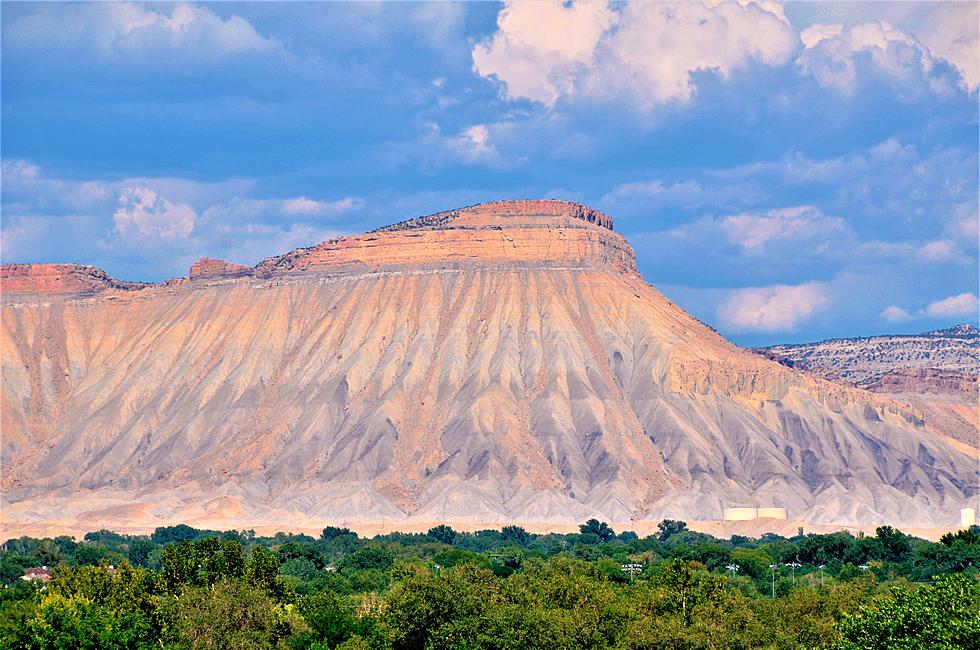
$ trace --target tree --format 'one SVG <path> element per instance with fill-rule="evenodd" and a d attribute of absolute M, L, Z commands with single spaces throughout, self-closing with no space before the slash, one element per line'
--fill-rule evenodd
<path fill-rule="evenodd" d="M 287 611 L 278 606 L 266 591 L 255 589 L 241 580 L 223 579 L 210 588 L 192 587 L 185 591 L 175 605 L 176 627 L 191 649 L 218 650 L 229 648 L 240 650 L 256 650 L 276 647 L 281 640 L 291 635 L 298 621 L 290 618 Z"/>
<path fill-rule="evenodd" d="M 318 567 L 323 565 L 321 553 L 315 545 L 306 543 L 301 543 L 294 541 L 289 541 L 279 546 L 277 554 L 281 562 L 286 562 L 290 560 L 300 559 L 308 561 Z"/>
<path fill-rule="evenodd" d="M 320 573 L 316 566 L 310 561 L 304 558 L 293 558 L 283 562 L 280 567 L 280 571 L 283 576 L 291 576 L 303 581 L 307 581 L 314 580 Z"/>
<path fill-rule="evenodd" d="M 469 565 L 462 565 L 437 575 L 429 574 L 411 576 L 393 587 L 386 597 L 385 619 L 392 634 L 392 645 L 395 650 L 413 650 L 417 648 L 438 648 L 479 647 L 472 638 L 479 633 L 483 614 L 494 599 L 494 593 L 498 585 L 491 571 Z"/>
<path fill-rule="evenodd" d="M 526 553 L 524 549 L 520 547 L 504 547 L 496 549 L 490 556 L 492 572 L 499 577 L 505 577 L 514 573 L 520 569 L 525 559 Z"/>
<path fill-rule="evenodd" d="M 176 593 L 184 584 L 197 584 L 197 564 L 194 549 L 188 541 L 182 541 L 176 544 L 169 544 L 161 550 L 161 570 L 169 591 Z"/>
<path fill-rule="evenodd" d="M 817 566 L 835 561 L 840 561 L 845 557 L 853 539 L 848 533 L 840 532 L 824 535 L 808 535 L 799 543 L 798 552 L 794 554 L 801 562 Z"/>
<path fill-rule="evenodd" d="M 33 641 L 33 636 L 29 626 L 36 613 L 36 604 L 33 599 L 18 599 L 9 601 L 0 602 L 0 648 L 7 648 L 11 650 L 20 650 L 38 646 Z M 13 590 L 8 588 L 0 590 L 5 595 Z"/>
<path fill-rule="evenodd" d="M 241 543 L 237 540 L 227 539 L 222 543 L 218 567 L 221 575 L 225 577 L 239 577 L 245 574 L 246 562 L 244 552 Z"/>
<path fill-rule="evenodd" d="M 106 529 L 102 529 L 98 531 L 86 533 L 83 538 L 85 542 L 106 544 L 104 545 L 118 546 L 124 544 L 128 541 L 126 536 L 114 532 Z"/>
<path fill-rule="evenodd" d="M 76 550 L 74 556 L 75 562 L 80 565 L 98 566 L 103 559 L 109 555 L 109 551 L 100 545 L 90 543 L 81 545 Z"/>
<path fill-rule="evenodd" d="M 658 534 L 658 539 L 662 542 L 666 542 L 670 537 L 686 530 L 687 528 L 686 522 L 678 520 L 665 519 L 658 524 L 659 533 Z"/>
<path fill-rule="evenodd" d="M 322 530 L 321 539 L 329 541 L 342 536 L 349 536 L 356 539 L 358 537 L 357 533 L 346 527 L 341 527 L 327 526 Z"/>
<path fill-rule="evenodd" d="M 0 558 L 0 581 L 5 585 L 15 585 L 19 583 L 25 569 L 34 566 L 38 564 L 34 557 L 17 552 L 4 552 Z"/>
<path fill-rule="evenodd" d="M 954 533 L 950 532 L 943 534 L 940 538 L 940 542 L 947 546 L 952 546 L 955 542 L 960 541 L 966 544 L 976 544 L 980 545 L 980 533 L 975 525 L 968 529 L 959 530 Z"/>
<path fill-rule="evenodd" d="M 669 589 L 675 594 L 680 605 L 681 613 L 686 625 L 691 625 L 694 608 L 699 604 L 710 599 L 723 588 L 723 582 L 719 577 L 708 574 L 699 563 L 679 559 L 675 559 L 661 564 L 662 576 L 656 581 L 661 585 Z"/>
<path fill-rule="evenodd" d="M 476 565 L 488 566 L 489 564 L 486 557 L 470 551 L 455 548 L 449 550 L 441 551 L 432 556 L 432 561 L 443 568 L 449 568 L 458 565 L 468 563 Z"/>
<path fill-rule="evenodd" d="M 503 526 L 500 532 L 501 538 L 506 541 L 521 546 L 526 546 L 530 542 L 532 537 L 530 533 L 522 527 L 514 525 Z"/>
<path fill-rule="evenodd" d="M 151 541 L 157 544 L 162 545 L 174 543 L 178 543 L 182 541 L 191 541 L 196 539 L 205 531 L 200 531 L 184 524 L 166 527 L 157 527 L 151 537 Z"/>
<path fill-rule="evenodd" d="M 394 557 L 392 553 L 383 547 L 373 546 L 367 546 L 345 556 L 339 564 L 339 568 L 346 571 L 355 570 L 359 570 L 374 569 L 385 572 L 390 571 L 394 564 Z"/>
<path fill-rule="evenodd" d="M 593 536 L 602 542 L 606 542 L 615 537 L 615 532 L 607 523 L 598 521 L 597 519 L 590 519 L 584 524 L 580 525 L 580 533 L 585 537 Z"/>
<path fill-rule="evenodd" d="M 129 561 L 135 566 L 148 566 L 150 554 L 154 549 L 155 545 L 147 539 L 136 539 L 129 543 L 128 556 Z"/>
<path fill-rule="evenodd" d="M 139 638 L 127 639 L 116 630 L 111 612 L 106 608 L 98 605 L 83 597 L 65 597 L 54 593 L 44 598 L 40 604 L 34 617 L 28 623 L 33 647 L 47 648 L 87 650 L 91 649 L 120 650 L 129 647 L 128 641 L 138 642 Z"/>
<path fill-rule="evenodd" d="M 430 529 L 427 533 L 428 536 L 436 541 L 449 545 L 453 545 L 457 539 L 458 533 L 450 527 L 446 525 L 439 525 Z"/>
<path fill-rule="evenodd" d="M 915 588 L 897 587 L 889 595 L 861 608 L 858 613 L 844 616 L 839 626 L 842 637 L 836 647 L 840 650 L 876 649 L 943 650 L 980 647 L 980 617 L 976 614 L 980 607 L 980 586 L 971 578 L 961 575 L 946 575 L 938 578 L 934 585 Z"/>
<path fill-rule="evenodd" d="M 285 595 L 285 585 L 280 577 L 280 563 L 277 557 L 270 551 L 260 546 L 252 547 L 252 551 L 244 570 L 246 581 L 253 586 L 264 589 L 271 596 L 280 599 Z"/>
<path fill-rule="evenodd" d="M 713 543 L 700 543 L 692 547 L 687 555 L 691 559 L 693 559 L 705 565 L 709 571 L 725 566 L 731 562 L 731 551 L 723 546 Z"/>
<path fill-rule="evenodd" d="M 333 648 L 363 630 L 364 626 L 360 624 L 356 609 L 348 599 L 329 591 L 323 591 L 299 600 L 296 605 L 299 612 L 310 628 L 310 632 L 304 635 L 300 640 L 300 645 L 304 647 L 314 642 L 320 643 L 329 648 Z"/>
<path fill-rule="evenodd" d="M 876 538 L 880 544 L 884 556 L 879 558 L 895 562 L 902 561 L 907 555 L 910 552 L 911 548 L 908 536 L 890 526 L 881 526 L 876 529 Z"/>
<path fill-rule="evenodd" d="M 39 648 L 149 648 L 158 644 L 164 625 L 159 609 L 159 600 L 164 590 L 164 583 L 156 573 L 124 563 L 112 573 L 102 567 L 60 567 L 40 603 L 34 616 L 27 625 L 34 640 L 33 645 Z"/>

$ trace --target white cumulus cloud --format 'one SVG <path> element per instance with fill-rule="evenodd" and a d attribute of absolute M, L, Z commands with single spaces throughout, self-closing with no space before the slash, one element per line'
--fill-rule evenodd
<path fill-rule="evenodd" d="M 599 39 L 616 22 L 618 15 L 604 2 L 577 2 L 567 5 L 560 2 L 507 2 L 498 16 L 498 31 L 491 40 L 476 45 L 473 51 L 474 68 L 483 76 L 495 76 L 506 85 L 508 97 L 521 97 L 551 105 L 562 95 L 573 92 L 575 79 L 591 65 Z"/>
<path fill-rule="evenodd" d="M 26 160 L 3 160 L 0 166 L 4 185 L 11 183 L 22 181 L 32 181 L 38 177 L 40 170 L 38 166 Z"/>
<path fill-rule="evenodd" d="M 848 237 L 852 234 L 845 221 L 841 218 L 825 216 L 819 209 L 812 206 L 797 206 L 788 208 L 774 209 L 761 214 L 744 213 L 726 217 L 720 220 L 720 226 L 731 242 L 738 244 L 747 253 L 764 253 L 768 244 L 782 242 L 808 242 L 815 247 L 819 247 L 821 242 Z"/>
<path fill-rule="evenodd" d="M 976 318 L 978 314 L 978 297 L 972 293 L 966 292 L 930 303 L 925 311 L 926 316 L 941 318 L 965 316 Z"/>
<path fill-rule="evenodd" d="M 349 197 L 334 201 L 325 201 L 312 199 L 302 196 L 291 199 L 287 199 L 282 202 L 282 211 L 288 215 L 312 215 L 333 216 L 341 214 L 350 210 L 362 207 L 365 203 L 361 198 Z"/>
<path fill-rule="evenodd" d="M 952 211 L 946 230 L 961 243 L 971 248 L 976 248 L 980 239 L 980 216 L 976 202 L 970 201 L 957 205 Z"/>
<path fill-rule="evenodd" d="M 828 305 L 829 301 L 823 289 L 816 283 L 806 283 L 795 286 L 787 285 L 776 285 L 768 287 L 748 288 L 735 291 L 721 307 L 718 315 L 722 322 L 735 331 L 779 332 L 791 331 Z"/>
<path fill-rule="evenodd" d="M 943 240 L 939 240 L 926 243 L 919 247 L 916 253 L 916 259 L 921 262 L 928 263 L 943 263 L 957 258 L 957 252 L 952 242 Z"/>
<path fill-rule="evenodd" d="M 922 80 L 935 91 L 944 92 L 952 90 L 953 85 L 945 86 L 943 75 L 933 75 L 937 61 L 931 50 L 912 35 L 885 22 L 874 21 L 855 24 L 813 24 L 801 33 L 801 38 L 806 46 L 797 59 L 797 64 L 804 73 L 811 75 L 823 86 L 852 91 L 857 87 L 861 61 L 869 59 L 875 64 L 875 68 L 891 77 L 899 87 L 907 89 L 920 88 Z"/>
<path fill-rule="evenodd" d="M 977 89 L 980 84 L 980 40 L 978 36 L 980 21 L 980 4 L 973 2 L 938 2 L 931 5 L 931 10 L 920 23 L 915 33 L 930 49 L 936 55 L 942 57 L 951 62 L 959 71 L 962 77 L 964 87 L 972 91 Z"/>
<path fill-rule="evenodd" d="M 152 189 L 145 187 L 132 187 L 124 190 L 119 198 L 119 208 L 113 215 L 116 231 L 124 240 L 163 240 L 186 239 L 193 231 L 197 215 L 189 205 L 182 203 L 174 203 L 159 195 Z"/>
<path fill-rule="evenodd" d="M 881 312 L 880 317 L 884 320 L 890 322 L 901 322 L 911 320 L 913 317 L 908 310 L 894 305 L 891 305 Z"/>
<path fill-rule="evenodd" d="M 920 309 L 913 312 L 901 307 L 893 305 L 886 308 L 881 314 L 882 319 L 891 322 L 896 322 L 917 319 L 931 318 L 940 319 L 966 317 L 976 320 L 980 311 L 980 303 L 976 294 L 965 292 L 952 296 L 931 302 L 924 309 Z"/>
<path fill-rule="evenodd" d="M 695 90 L 692 74 L 710 69 L 724 78 L 754 61 L 774 66 L 788 62 L 799 48 L 799 38 L 774 2 L 736 2 L 628 3 L 620 8 L 601 2 L 508 2 L 498 16 L 498 31 L 488 40 L 477 44 L 473 51 L 474 68 L 481 76 L 496 78 L 504 84 L 506 97 L 528 99 L 552 106 L 562 97 L 577 95 L 608 96 L 622 94 L 635 98 L 644 108 L 670 101 L 688 102 Z"/>
<path fill-rule="evenodd" d="M 180 3 L 167 8 L 133 3 L 93 3 L 71 4 L 46 5 L 42 10 L 19 19 L 3 32 L 12 47 L 43 52 L 66 49 L 100 61 L 124 65 L 141 65 L 157 68 L 204 64 L 252 54 L 262 55 L 282 50 L 281 44 L 258 33 L 248 21 L 235 14 L 225 19 L 206 7 Z"/>

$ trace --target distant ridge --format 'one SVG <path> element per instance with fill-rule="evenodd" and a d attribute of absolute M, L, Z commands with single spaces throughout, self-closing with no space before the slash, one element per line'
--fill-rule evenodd
<path fill-rule="evenodd" d="M 910 335 L 888 335 L 835 339 L 812 343 L 777 345 L 756 350 L 767 357 L 791 367 L 803 369 L 830 380 L 840 381 L 900 400 L 923 414 L 929 424 L 944 434 L 975 448 L 980 446 L 980 405 L 978 401 L 980 374 L 980 330 L 972 324 L 961 324 L 956 326 Z"/>
<path fill-rule="evenodd" d="M 843 379 L 856 385 L 866 385 L 890 371 L 928 368 L 974 374 L 980 373 L 980 331 L 973 324 L 962 324 L 951 327 L 915 334 L 884 335 L 830 339 L 813 343 L 779 344 L 755 350 L 786 365 L 816 371 L 830 379 Z"/>
<path fill-rule="evenodd" d="M 932 336 L 952 338 L 965 338 L 976 339 L 980 338 L 980 331 L 975 325 L 963 323 L 952 327 L 930 331 L 922 334 L 926 336 Z"/>

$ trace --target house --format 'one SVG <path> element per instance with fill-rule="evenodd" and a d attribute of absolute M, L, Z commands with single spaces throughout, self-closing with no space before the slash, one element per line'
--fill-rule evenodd
<path fill-rule="evenodd" d="M 33 581 L 38 581 L 46 583 L 51 580 L 51 574 L 48 566 L 46 565 L 41 567 L 37 567 L 27 568 L 21 578 L 22 580 Z"/>

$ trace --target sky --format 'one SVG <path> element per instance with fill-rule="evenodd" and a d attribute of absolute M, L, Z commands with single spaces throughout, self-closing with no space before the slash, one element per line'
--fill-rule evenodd
<path fill-rule="evenodd" d="M 368 3 L 62 4 L 2 3 L 0 249 L 3 262 L 74 262 L 95 265 L 122 279 L 156 281 L 182 276 L 201 255 L 250 264 L 299 246 L 454 207 L 505 198 L 556 198 L 582 202 L 611 214 L 636 251 L 640 273 L 660 291 L 729 338 L 746 345 L 921 331 L 978 320 L 978 91 L 980 76 L 977 3 L 793 3 L 712 1 L 704 3 Z"/>

